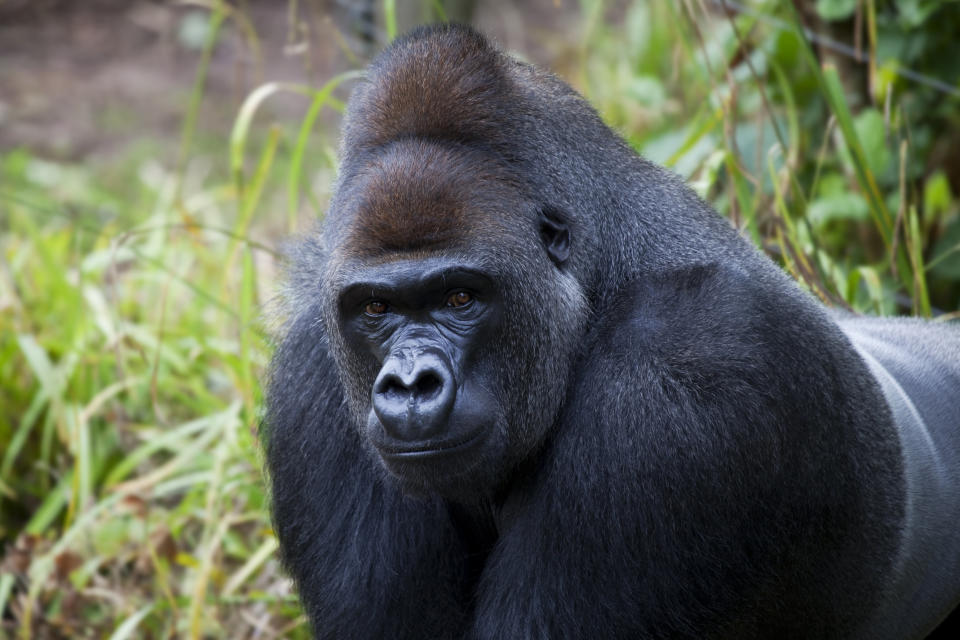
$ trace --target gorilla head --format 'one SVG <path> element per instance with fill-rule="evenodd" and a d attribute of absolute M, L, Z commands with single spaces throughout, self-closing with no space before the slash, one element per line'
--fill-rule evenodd
<path fill-rule="evenodd" d="M 532 198 L 519 169 L 488 145 L 470 144 L 471 131 L 463 134 L 427 117 L 426 113 L 445 113 L 460 125 L 488 126 L 472 103 L 488 108 L 482 97 L 505 80 L 500 77 L 457 77 L 442 95 L 413 93 L 436 82 L 438 49 L 422 46 L 420 65 L 374 67 L 369 80 L 353 98 L 343 146 L 343 169 L 325 232 L 330 258 L 323 275 L 323 316 L 350 406 L 363 436 L 388 469 L 409 491 L 461 498 L 495 489 L 514 466 L 537 448 L 556 419 L 569 379 L 571 360 L 581 341 L 587 305 L 581 285 L 570 271 L 570 258 L 581 249 L 565 215 Z M 416 100 L 408 111 L 403 103 Z"/>

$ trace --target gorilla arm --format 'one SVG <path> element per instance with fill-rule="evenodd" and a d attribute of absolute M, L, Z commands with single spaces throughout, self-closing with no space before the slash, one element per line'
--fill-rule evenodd
<path fill-rule="evenodd" d="M 317 638 L 460 638 L 465 621 L 463 574 L 460 545 L 441 500 L 414 500 L 403 496 L 363 447 L 348 412 L 318 315 L 306 311 L 293 320 L 273 362 L 269 393 L 267 458 L 270 470 L 274 520 L 286 564 L 294 578 Z"/>
<path fill-rule="evenodd" d="M 884 604 L 864 628 L 864 637 L 921 637 L 960 603 L 960 539 L 956 535 L 960 514 L 960 402 L 956 394 L 960 386 L 960 333 L 952 326 L 905 318 L 893 319 L 841 317 L 838 322 L 879 381 L 897 424 L 907 483 L 904 534 L 897 563 L 891 575 Z"/>
<path fill-rule="evenodd" d="M 706 266 L 639 278 L 625 287 L 595 325 L 554 437 L 542 454 L 539 471 L 515 490 L 503 508 L 500 535 L 481 582 L 473 636 L 477 638 L 592 637 L 598 628 L 609 638 L 847 637 L 855 621 L 869 613 L 891 560 L 902 509 L 896 501 L 902 489 L 896 452 L 880 431 L 891 427 L 883 412 L 859 417 L 858 406 L 883 407 L 878 390 L 835 326 L 792 287 L 775 299 L 765 291 L 782 287 L 758 286 L 740 270 Z"/>

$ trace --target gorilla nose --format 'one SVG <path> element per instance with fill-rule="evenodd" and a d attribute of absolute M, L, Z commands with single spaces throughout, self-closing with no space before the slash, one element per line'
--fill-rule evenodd
<path fill-rule="evenodd" d="M 456 391 L 450 368 L 439 355 L 431 353 L 408 353 L 389 356 L 375 382 L 373 389 L 373 409 L 387 433 L 398 440 L 417 441 L 437 435 L 444 429 L 455 399 Z"/>

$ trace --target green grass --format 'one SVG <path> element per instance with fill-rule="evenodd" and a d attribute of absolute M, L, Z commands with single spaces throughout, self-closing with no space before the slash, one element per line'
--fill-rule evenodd
<path fill-rule="evenodd" d="M 318 130 L 320 112 L 342 108 L 342 87 L 355 73 L 339 75 L 320 88 L 267 83 L 250 94 L 238 112 L 230 135 L 198 141 L 198 111 L 203 103 L 207 64 L 221 29 L 239 28 L 260 46 L 245 15 L 215 8 L 184 117 L 177 160 L 165 165 L 156 140 L 134 144 L 112 160 L 74 164 L 49 161 L 24 148 L 0 155 L 0 533 L 4 558 L 0 576 L 1 632 L 14 637 L 247 637 L 260 627 L 291 638 L 308 636 L 298 606 L 276 559 L 256 433 L 262 402 L 260 385 L 270 350 L 265 310 L 277 286 L 277 241 L 291 231 L 304 231 L 326 202 L 336 131 Z M 924 37 L 904 61 L 892 56 L 869 68 L 871 92 L 858 91 L 833 63 L 823 65 L 783 3 L 754 3 L 758 16 L 704 16 L 699 3 L 635 3 L 615 21 L 601 3 L 584 1 L 576 33 L 553 42 L 557 67 L 640 152 L 671 167 L 822 300 L 862 312 L 956 316 L 960 301 L 960 203 L 949 178 L 951 169 L 937 142 L 960 121 L 960 99 L 913 84 L 895 71 L 901 63 L 924 71 L 923 46 L 942 59 L 935 12 L 912 27 Z M 874 50 L 900 52 L 891 42 L 903 26 L 866 1 L 874 23 L 867 39 Z M 304 95 L 301 119 L 268 121 L 259 107 L 279 91 Z M 387 29 L 396 31 L 394 4 L 384 2 Z"/>
<path fill-rule="evenodd" d="M 272 252 L 245 236 L 242 199 L 226 184 L 199 185 L 181 200 L 175 199 L 178 177 L 157 166 L 141 166 L 139 189 L 125 197 L 144 203 L 140 211 L 113 214 L 105 203 L 95 203 L 96 177 L 79 174 L 80 200 L 49 204 L 61 194 L 31 187 L 30 169 L 42 161 L 24 157 L 19 192 L 5 196 L 0 356 L 2 415 L 2 534 L 8 544 L 17 538 L 30 565 L 14 593 L 0 591 L 26 638 L 37 624 L 82 624 L 105 633 L 133 617 L 162 636 L 198 637 L 232 628 L 238 607 L 265 608 L 295 620 L 296 606 L 270 552 L 276 547 L 268 521 L 255 436 L 261 399 L 259 385 L 268 350 L 259 315 L 266 291 L 259 265 L 272 263 Z M 5 177 L 17 179 L 7 161 Z"/>

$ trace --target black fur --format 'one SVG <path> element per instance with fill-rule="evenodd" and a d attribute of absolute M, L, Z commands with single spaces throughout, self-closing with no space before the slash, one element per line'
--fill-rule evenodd
<path fill-rule="evenodd" d="M 907 474 L 897 424 L 876 379 L 839 324 L 675 177 L 634 154 L 576 93 L 556 78 L 507 58 L 466 27 L 440 26 L 417 30 L 383 52 L 349 102 L 340 176 L 323 234 L 303 242 L 291 271 L 289 319 L 273 361 L 264 431 L 276 526 L 283 553 L 318 638 L 880 638 L 889 625 L 877 611 L 900 598 L 894 578 L 904 554 Z M 371 407 L 371 389 L 386 356 L 357 334 L 340 295 L 362 273 L 395 282 L 399 270 L 437 264 L 480 265 L 497 284 L 494 318 L 474 342 L 469 360 L 496 404 L 483 446 L 458 472 L 430 468 L 422 474 L 384 468 Z M 960 395 L 960 336 L 948 327 L 933 333 L 951 376 L 945 387 Z M 930 414 L 954 443 L 960 440 L 960 410 L 950 403 Z M 930 607 L 910 627 L 919 638 L 948 612 Z M 946 573 L 943 591 L 960 594 L 960 575 Z"/>

